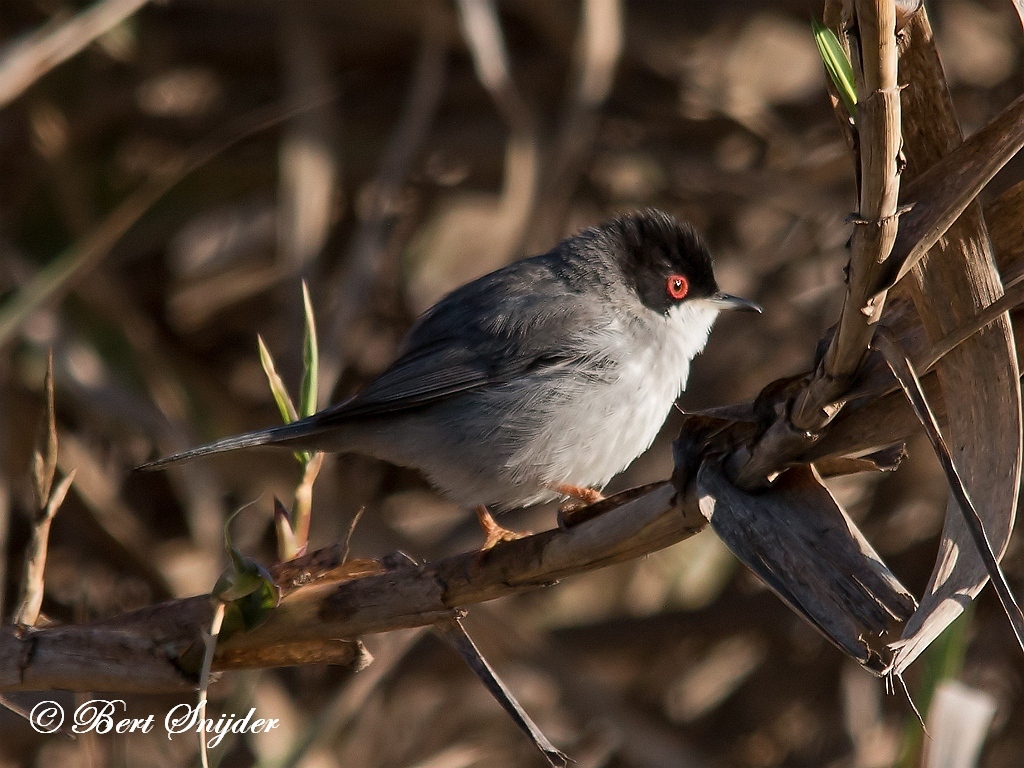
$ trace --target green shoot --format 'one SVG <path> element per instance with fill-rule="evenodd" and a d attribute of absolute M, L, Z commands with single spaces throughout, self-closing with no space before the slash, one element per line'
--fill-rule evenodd
<path fill-rule="evenodd" d="M 260 360 L 273 396 L 283 420 L 287 424 L 298 420 L 298 414 L 283 381 L 277 372 L 274 361 L 261 336 L 257 336 Z"/>
<path fill-rule="evenodd" d="M 300 413 L 302 417 L 312 416 L 317 410 L 318 380 L 318 351 L 315 321 L 307 284 L 303 281 L 302 286 L 305 327 L 303 346 L 303 358 L 304 370 L 301 387 L 300 400 Z"/>
<path fill-rule="evenodd" d="M 317 412 L 318 378 L 318 349 L 315 320 L 308 288 L 304 280 L 302 286 L 304 318 L 303 357 L 303 370 L 298 411 L 295 406 L 282 379 L 277 372 L 273 359 L 262 338 L 258 336 L 258 344 L 261 363 L 268 380 L 272 394 L 283 419 L 286 424 L 311 416 Z M 302 469 L 302 478 L 297 488 L 291 516 L 282 515 L 283 507 L 275 510 L 275 525 L 278 535 L 278 554 L 282 561 L 289 560 L 305 552 L 308 541 L 312 499 L 312 487 L 322 464 L 322 454 L 306 451 L 299 451 L 294 454 Z"/>
<path fill-rule="evenodd" d="M 850 116 L 856 121 L 857 111 L 857 99 L 854 75 L 851 63 L 834 32 L 816 19 L 812 19 L 812 29 L 819 53 L 824 65 Z"/>

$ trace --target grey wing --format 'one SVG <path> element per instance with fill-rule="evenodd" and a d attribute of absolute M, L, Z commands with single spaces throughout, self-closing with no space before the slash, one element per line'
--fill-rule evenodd
<path fill-rule="evenodd" d="M 323 422 L 332 422 L 361 417 L 382 415 L 427 405 L 435 401 L 485 385 L 490 381 L 487 368 L 480 356 L 467 349 L 440 344 L 430 349 L 419 350 L 414 354 L 404 355 L 358 394 L 349 400 L 321 411 L 318 415 Z"/>
<path fill-rule="evenodd" d="M 472 312 L 458 324 L 450 311 L 436 312 L 437 307 L 410 331 L 404 346 L 404 353 L 382 374 L 357 395 L 349 400 L 292 423 L 235 436 L 144 464 L 139 469 L 157 469 L 173 463 L 211 454 L 257 446 L 276 445 L 309 448 L 316 437 L 349 420 L 397 413 L 424 406 L 463 392 L 504 380 L 526 370 L 531 365 L 554 364 L 554 355 L 546 355 L 539 349 L 526 348 L 525 365 L 518 364 L 522 357 L 511 353 L 512 339 L 506 329 L 516 326 L 487 322 L 494 317 Z"/>
<path fill-rule="evenodd" d="M 455 291 L 429 310 L 407 335 L 399 359 L 354 398 L 292 423 L 231 437 L 143 465 L 147 470 L 214 453 L 262 445 L 309 446 L 312 438 L 350 419 L 388 415 L 429 405 L 464 392 L 509 382 L 528 374 L 560 370 L 567 375 L 600 376 L 615 366 L 608 357 L 584 342 L 585 330 L 599 328 L 603 319 L 599 303 L 589 299 L 553 268 L 558 262 L 547 257 L 537 257 L 485 276 Z"/>
<path fill-rule="evenodd" d="M 475 291 L 458 291 L 437 305 L 415 325 L 407 337 L 400 357 L 383 373 L 352 399 L 323 411 L 319 416 L 324 424 L 362 417 L 383 415 L 428 405 L 470 390 L 506 383 L 520 376 L 547 368 L 570 367 L 594 355 L 581 344 L 580 329 L 592 328 L 599 318 L 578 297 L 558 292 L 554 296 L 535 293 L 519 296 L 514 302 L 489 300 L 491 294 L 476 284 L 469 284 Z"/>

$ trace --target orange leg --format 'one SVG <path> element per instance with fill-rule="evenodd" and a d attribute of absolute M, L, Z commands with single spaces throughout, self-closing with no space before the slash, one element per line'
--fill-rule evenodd
<path fill-rule="evenodd" d="M 500 542 L 512 541 L 530 534 L 516 532 L 505 528 L 497 523 L 484 505 L 479 505 L 475 509 L 480 525 L 487 537 L 480 551 L 485 551 L 490 549 Z"/>

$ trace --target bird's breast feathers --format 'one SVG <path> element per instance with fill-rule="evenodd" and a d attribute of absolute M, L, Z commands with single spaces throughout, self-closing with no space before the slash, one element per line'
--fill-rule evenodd
<path fill-rule="evenodd" d="M 595 358 L 603 360 L 606 373 L 599 382 L 584 376 L 568 377 L 559 384 L 558 395 L 546 407 L 538 403 L 534 435 L 523 441 L 506 466 L 519 479 L 541 475 L 544 482 L 552 485 L 567 484 L 602 487 L 650 446 L 687 381 L 691 359 L 703 349 L 718 310 L 695 301 L 673 308 L 667 315 L 613 320 L 610 324 L 585 331 L 577 346 L 593 350 Z"/>

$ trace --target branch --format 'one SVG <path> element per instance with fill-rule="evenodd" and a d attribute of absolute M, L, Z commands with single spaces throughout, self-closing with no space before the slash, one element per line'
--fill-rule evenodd
<path fill-rule="evenodd" d="M 691 496 L 681 502 L 673 486 L 666 481 L 638 498 L 623 494 L 629 501 L 569 530 L 551 530 L 500 545 L 489 551 L 467 553 L 420 566 L 385 559 L 342 562 L 339 546 L 278 567 L 273 574 L 286 596 L 264 624 L 249 632 L 222 639 L 213 663 L 213 670 L 319 663 L 363 665 L 366 652 L 352 639 L 365 634 L 434 623 L 451 617 L 460 607 L 549 585 L 559 579 L 649 554 L 695 534 L 708 524 Z M 4 628 L 0 634 L 0 690 L 109 690 L 152 693 L 195 689 L 202 660 L 202 631 L 209 625 L 215 604 L 208 596 L 166 602 L 104 621 L 88 624 L 35 629 Z"/>
<path fill-rule="evenodd" d="M 433 624 L 469 605 L 546 586 L 563 578 L 643 556 L 694 535 L 707 524 L 692 494 L 680 495 L 671 484 L 664 482 L 619 494 L 589 508 L 586 516 L 567 530 L 551 530 L 500 545 L 487 552 L 471 552 L 420 566 L 390 559 L 346 561 L 340 544 L 270 569 L 285 597 L 266 623 L 249 632 L 223 638 L 213 662 L 213 670 L 328 663 L 358 668 L 368 663 L 368 654 L 356 638 L 364 634 Z M 58 689 L 156 693 L 196 689 L 202 658 L 202 632 L 209 626 L 215 604 L 207 595 L 157 604 L 131 613 L 91 624 L 38 628 L 7 627 L 0 630 L 0 691 Z M 900 391 L 847 406 L 800 461 L 864 454 L 872 449 L 904 441 L 920 427 Z M 752 406 L 732 407 L 730 419 L 722 419 L 719 447 L 746 442 L 755 430 Z M 921 380 L 940 422 L 945 416 L 945 405 L 934 372 Z"/>
<path fill-rule="evenodd" d="M 692 494 L 680 495 L 671 484 L 664 482 L 625 492 L 590 507 L 571 528 L 551 530 L 500 545 L 487 552 L 468 553 L 419 566 L 391 559 L 346 561 L 340 544 L 270 569 L 284 596 L 266 623 L 247 633 L 223 637 L 213 663 L 213 670 L 328 663 L 358 668 L 368 663 L 368 655 L 355 638 L 368 633 L 433 624 L 469 605 L 549 585 L 560 579 L 640 557 L 692 536 L 707 524 Z M 104 621 L 81 625 L 0 629 L 0 691 L 66 689 L 157 693 L 195 689 L 202 660 L 202 632 L 209 626 L 215 604 L 207 595 L 162 603 Z M 905 441 L 919 425 L 900 391 L 846 407 L 801 460 L 863 454 L 875 448 Z M 717 437 L 719 449 L 748 441 L 755 429 L 752 406 L 734 408 Z M 940 421 L 946 413 L 934 373 L 921 380 Z"/>

